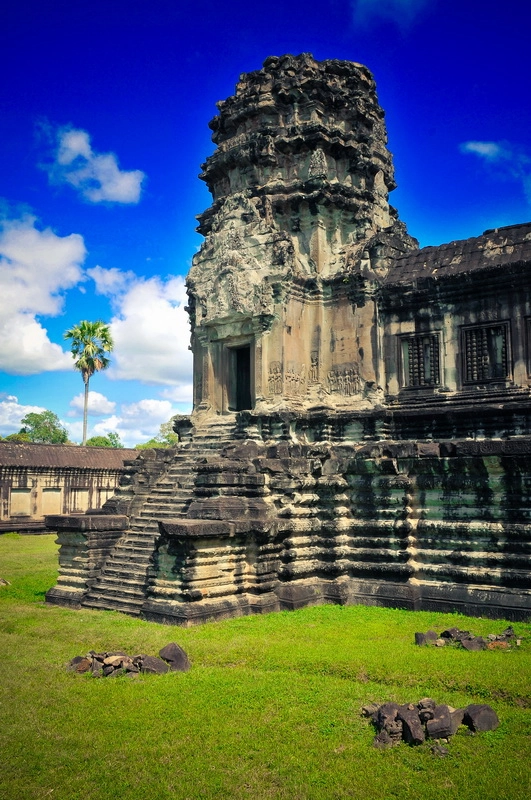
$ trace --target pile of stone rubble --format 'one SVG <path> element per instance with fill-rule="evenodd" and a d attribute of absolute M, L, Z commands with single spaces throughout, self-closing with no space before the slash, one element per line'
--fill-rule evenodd
<path fill-rule="evenodd" d="M 68 664 L 68 670 L 78 673 L 90 673 L 95 677 L 117 677 L 123 675 L 133 676 L 140 673 L 162 674 L 171 671 L 179 671 L 184 672 L 189 670 L 191 665 L 185 651 L 175 643 L 170 643 L 159 651 L 159 657 L 143 654 L 131 656 L 122 651 L 102 652 L 98 653 L 91 650 L 86 656 L 75 656 Z"/>
<path fill-rule="evenodd" d="M 476 651 L 488 649 L 507 649 L 514 646 L 520 646 L 522 640 L 517 638 L 512 627 L 508 626 L 501 634 L 489 634 L 486 638 L 474 635 L 468 631 L 462 631 L 457 628 L 450 628 L 443 631 L 439 634 L 432 630 L 430 630 L 425 633 L 415 633 L 415 643 L 418 645 L 433 645 L 440 647 L 451 645 L 458 645 L 469 651 Z"/>
<path fill-rule="evenodd" d="M 499 722 L 496 712 L 487 704 L 471 704 L 464 708 L 456 709 L 444 704 L 437 704 L 432 698 L 424 698 L 416 704 L 401 704 L 389 702 L 382 705 L 372 704 L 363 706 L 362 713 L 370 718 L 377 731 L 374 741 L 375 746 L 383 748 L 396 745 L 403 741 L 411 745 L 420 745 L 428 739 L 434 740 L 448 739 L 455 734 L 461 725 L 467 726 L 473 733 L 497 729 Z"/>

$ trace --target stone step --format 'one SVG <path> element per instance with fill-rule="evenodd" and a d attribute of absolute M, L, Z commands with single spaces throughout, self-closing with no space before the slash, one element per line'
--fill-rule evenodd
<path fill-rule="evenodd" d="M 153 503 L 148 506 L 143 508 L 135 517 L 135 521 L 139 519 L 148 519 L 156 517 L 160 513 L 165 513 L 173 511 L 178 512 L 184 507 L 188 505 L 188 503 L 182 502 L 175 503 L 170 502 L 166 503 Z"/>
<path fill-rule="evenodd" d="M 145 573 L 146 567 L 146 551 L 134 553 L 114 553 L 110 556 L 102 570 L 102 574 L 109 573 L 118 569 L 122 569 L 124 565 L 128 564 L 132 573 L 138 568 Z M 150 555 L 153 551 L 153 547 L 150 548 L 149 553 Z"/>
<path fill-rule="evenodd" d="M 94 599 L 105 596 L 114 597 L 122 597 L 129 602 L 136 601 L 144 596 L 146 582 L 145 577 L 142 582 L 132 583 L 128 583 L 111 577 L 109 581 L 99 582 L 94 585 L 92 595 Z"/>
<path fill-rule="evenodd" d="M 153 545 L 156 537 L 156 533 L 146 533 L 129 530 L 127 533 L 127 537 L 119 540 L 115 545 L 115 549 L 126 549 L 129 547 L 134 547 L 138 544 L 143 547 L 148 547 Z"/>
<path fill-rule="evenodd" d="M 144 598 L 139 599 L 138 602 L 133 602 L 121 601 L 117 598 L 107 598 L 103 596 L 97 598 L 93 598 L 82 603 L 83 607 L 99 610 L 114 611 L 124 613 L 130 616 L 140 616 L 141 609 L 144 601 Z"/>
<path fill-rule="evenodd" d="M 153 551 L 153 540 L 150 545 L 146 547 L 143 545 L 139 545 L 138 547 L 126 549 L 122 548 L 115 548 L 108 558 L 105 564 L 112 564 L 118 559 L 126 561 L 129 560 L 136 561 L 145 559 L 146 555 Z"/>
<path fill-rule="evenodd" d="M 131 524 L 131 529 L 135 534 L 140 535 L 144 534 L 154 538 L 159 532 L 157 518 L 149 517 L 143 518 L 138 516 Z"/>
<path fill-rule="evenodd" d="M 150 536 L 153 542 L 159 534 L 159 522 L 163 521 L 169 518 L 176 517 L 180 518 L 187 515 L 179 510 L 181 509 L 170 509 L 156 511 L 151 514 L 144 514 L 134 519 L 131 525 L 131 529 L 135 534 L 140 535 L 144 534 Z"/>
<path fill-rule="evenodd" d="M 138 549 L 145 550 L 148 548 L 153 546 L 156 536 L 154 533 L 150 533 L 128 532 L 126 540 L 118 541 L 113 549 L 113 552 L 132 552 Z"/>
<path fill-rule="evenodd" d="M 171 489 L 166 492 L 161 494 L 155 492 L 146 500 L 145 505 L 149 507 L 151 505 L 159 502 L 164 504 L 172 501 L 177 503 L 185 501 L 191 493 L 192 487 L 189 491 L 185 491 L 180 488 L 172 490 L 174 492 L 170 494 Z"/>
<path fill-rule="evenodd" d="M 110 593 L 118 592 L 118 593 L 143 595 L 146 582 L 146 573 L 136 575 L 128 572 L 126 563 L 123 567 L 122 572 L 116 571 L 112 573 L 106 570 L 103 575 L 104 579 L 99 581 L 94 585 L 93 589 L 96 594 L 100 589 Z"/>
<path fill-rule="evenodd" d="M 133 571 L 146 571 L 148 565 L 146 562 L 146 555 L 153 552 L 153 545 L 149 551 L 145 550 L 138 551 L 134 553 L 128 552 L 114 552 L 107 560 L 102 570 L 102 573 L 109 569 L 113 569 L 117 566 L 129 563 Z"/>
<path fill-rule="evenodd" d="M 144 599 L 146 583 L 155 541 L 159 534 L 159 520 L 182 518 L 194 496 L 194 484 L 197 465 L 216 454 L 235 441 L 234 430 L 234 419 L 228 418 L 215 422 L 203 431 L 196 431 L 192 440 L 182 445 L 175 453 L 173 460 L 151 489 L 131 523 L 129 532 L 118 541 L 106 560 L 99 576 L 82 605 L 86 607 L 120 611 L 138 617 Z"/>
<path fill-rule="evenodd" d="M 153 502 L 146 507 L 144 507 L 138 516 L 144 517 L 148 516 L 149 517 L 156 515 L 160 512 L 165 514 L 174 509 L 176 510 L 181 508 L 185 504 L 180 502 L 174 503 L 170 502 L 166 503 L 157 503 Z"/>

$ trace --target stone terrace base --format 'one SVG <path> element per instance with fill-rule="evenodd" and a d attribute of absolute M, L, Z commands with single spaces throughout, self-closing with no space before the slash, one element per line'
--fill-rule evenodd
<path fill-rule="evenodd" d="M 245 440 L 196 466 L 194 497 L 184 520 L 160 520 L 151 576 L 141 614 L 148 619 L 187 625 L 206 620 L 328 603 L 376 605 L 414 610 L 436 610 L 523 621 L 531 617 L 531 530 L 528 485 L 531 474 L 531 445 L 527 437 L 512 440 L 417 442 L 376 441 L 352 443 L 325 441 L 302 444 L 287 441 L 265 442 Z"/>
<path fill-rule="evenodd" d="M 531 618 L 531 438 L 527 435 L 481 441 L 447 438 L 437 441 L 367 439 L 345 441 L 345 424 L 334 427 L 328 414 L 327 430 L 307 427 L 294 442 L 292 425 L 278 421 L 277 439 L 270 439 L 270 417 L 253 425 L 254 438 L 232 439 L 193 462 L 194 479 L 190 484 L 190 499 L 179 516 L 158 516 L 158 530 L 145 535 L 151 554 L 135 613 L 148 620 L 185 625 L 222 618 L 298 608 L 325 603 L 376 605 L 414 610 L 436 610 L 520 621 Z M 100 574 L 112 568 L 113 551 L 130 536 L 128 516 L 102 515 L 48 518 L 48 526 L 59 531 L 60 575 L 57 585 L 46 595 L 49 602 L 80 607 Z M 115 592 L 126 594 L 127 565 L 123 563 Z M 125 611 L 111 599 L 98 607 Z M 130 571 L 134 572 L 136 553 L 132 548 Z M 168 473 L 160 479 L 169 492 Z"/>
<path fill-rule="evenodd" d="M 184 603 L 176 601 L 153 598 L 147 600 L 143 607 L 143 618 L 161 623 L 176 624 L 187 627 L 199 623 L 255 614 L 298 609 L 325 604 L 381 606 L 414 610 L 419 608 L 418 586 L 402 586 L 385 582 L 376 586 L 371 583 L 342 578 L 336 581 L 321 581 L 310 580 L 296 584 L 280 584 L 275 591 L 260 595 L 247 593 L 228 598 L 198 600 Z"/>
<path fill-rule="evenodd" d="M 384 582 L 376 583 L 348 578 L 342 578 L 335 581 L 309 581 L 298 584 L 282 585 L 274 592 L 258 596 L 246 593 L 230 597 L 182 602 L 159 598 L 150 598 L 144 603 L 142 617 L 150 621 L 187 627 L 200 623 L 256 614 L 297 609 L 326 604 L 375 606 L 416 611 L 436 611 L 516 621 L 528 621 L 531 616 L 526 598 L 517 593 L 507 591 L 497 591 L 487 586 L 475 589 L 444 585 L 424 585 L 417 583 L 403 585 Z"/>
<path fill-rule="evenodd" d="M 60 546 L 59 573 L 57 584 L 46 593 L 46 602 L 81 609 L 81 602 L 96 579 L 106 558 L 127 527 L 129 521 L 127 516 L 119 515 L 60 515 L 46 517 L 47 528 L 57 532 L 57 542 Z"/>

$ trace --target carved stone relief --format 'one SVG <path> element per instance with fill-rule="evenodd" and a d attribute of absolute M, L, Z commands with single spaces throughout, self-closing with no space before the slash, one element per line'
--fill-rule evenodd
<path fill-rule="evenodd" d="M 362 384 L 357 365 L 349 365 L 351 366 L 335 367 L 327 373 L 328 389 L 331 394 L 337 393 L 346 397 L 351 397 L 362 393 Z"/>
<path fill-rule="evenodd" d="M 325 154 L 321 148 L 317 148 L 311 155 L 309 164 L 308 173 L 308 178 L 327 178 L 327 163 Z"/>
<path fill-rule="evenodd" d="M 300 364 L 296 362 L 288 361 L 286 371 L 284 377 L 285 394 L 289 396 L 298 396 L 303 394 L 306 389 L 306 368 L 304 364 Z"/>
<path fill-rule="evenodd" d="M 319 356 L 317 351 L 313 351 L 311 354 L 311 360 L 309 373 L 308 380 L 309 383 L 317 383 L 319 379 Z"/>
<path fill-rule="evenodd" d="M 268 387 L 270 395 L 281 395 L 283 388 L 283 376 L 282 365 L 280 361 L 272 361 L 269 365 L 269 372 Z"/>

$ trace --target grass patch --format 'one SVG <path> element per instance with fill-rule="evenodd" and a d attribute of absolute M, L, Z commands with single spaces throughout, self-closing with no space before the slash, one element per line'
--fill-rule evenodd
<path fill-rule="evenodd" d="M 531 795 L 529 760 L 531 753 L 531 624 L 513 623 L 523 642 L 520 649 L 471 653 L 453 648 L 421 648 L 414 645 L 414 631 L 458 626 L 480 635 L 502 631 L 507 623 L 454 615 L 373 608 L 325 606 L 301 611 L 235 619 L 184 630 L 145 622 L 111 612 L 73 611 L 43 604 L 44 592 L 56 582 L 57 558 L 53 536 L 0 536 L 0 575 L 12 584 L 0 588 L 0 749 L 3 765 L 0 775 L 0 796 L 75 800 L 95 795 L 158 800 L 262 799 L 317 800 L 412 798 L 435 800 L 451 797 L 523 800 Z M 448 757 L 436 758 L 427 746 L 379 752 L 372 747 L 373 731 L 358 711 L 368 701 L 415 701 L 427 695 L 457 707 L 472 702 L 490 702 L 502 720 L 499 730 L 474 736 L 461 732 L 450 741 Z M 189 673 L 104 680 L 65 672 L 69 659 L 90 649 L 153 653 L 174 639 L 186 650 L 194 666 Z"/>

